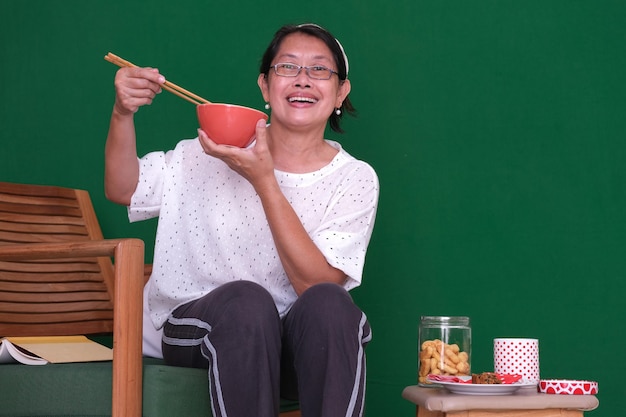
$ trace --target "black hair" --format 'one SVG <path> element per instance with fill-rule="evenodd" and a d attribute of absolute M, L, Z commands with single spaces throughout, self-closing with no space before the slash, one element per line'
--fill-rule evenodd
<path fill-rule="evenodd" d="M 334 36 L 324 28 L 314 24 L 305 24 L 301 25 L 286 25 L 282 27 L 275 33 L 274 37 L 267 48 L 262 58 L 260 66 L 260 73 L 264 74 L 267 80 L 272 62 L 278 52 L 283 41 L 289 35 L 295 33 L 301 33 L 318 38 L 324 42 L 330 50 L 337 66 L 339 82 L 342 83 L 347 79 L 347 63 L 342 48 Z M 340 133 L 344 132 L 340 125 L 341 119 L 345 112 L 355 117 L 357 113 L 347 95 L 340 108 L 341 112 L 339 115 L 334 112 L 330 115 L 329 120 L 330 126 L 333 131 Z"/>

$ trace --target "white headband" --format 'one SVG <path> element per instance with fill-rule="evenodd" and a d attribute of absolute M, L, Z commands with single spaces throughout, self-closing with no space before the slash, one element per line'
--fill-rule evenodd
<path fill-rule="evenodd" d="M 335 40 L 340 49 L 342 53 L 346 69 L 346 79 L 349 71 L 349 65 L 347 56 L 344 49 L 342 45 L 336 37 Z M 328 32 L 327 30 L 320 26 L 316 24 L 312 23 L 307 23 L 303 24 L 297 25 L 298 28 L 308 26 L 312 26 Z"/>

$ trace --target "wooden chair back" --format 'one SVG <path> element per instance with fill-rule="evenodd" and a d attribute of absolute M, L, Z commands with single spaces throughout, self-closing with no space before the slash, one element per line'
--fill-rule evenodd
<path fill-rule="evenodd" d="M 81 258 L 72 259 L 0 261 L 0 336 L 74 335 L 81 334 L 111 333 L 113 329 L 113 316 L 114 274 L 112 260 L 107 257 Z M 29 185 L 0 182 L 0 245 L 10 245 L 30 243 L 53 243 L 103 240 L 103 236 L 89 195 L 86 191 L 52 186 Z"/>

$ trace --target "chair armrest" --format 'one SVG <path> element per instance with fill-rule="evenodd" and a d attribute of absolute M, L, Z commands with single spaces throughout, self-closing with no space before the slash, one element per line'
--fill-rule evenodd
<path fill-rule="evenodd" d="M 142 412 L 142 320 L 144 273 L 144 244 L 142 240 L 129 238 L 92 241 L 53 243 L 35 243 L 8 245 L 0 245 L 0 259 L 5 261 L 91 257 L 114 257 L 114 293 L 113 298 L 114 312 L 113 353 L 112 416 L 117 417 L 140 417 Z"/>

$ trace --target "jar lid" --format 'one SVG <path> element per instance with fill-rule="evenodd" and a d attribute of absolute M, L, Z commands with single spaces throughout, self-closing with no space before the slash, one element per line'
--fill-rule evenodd
<path fill-rule="evenodd" d="M 424 324 L 440 324 L 461 325 L 469 325 L 470 318 L 466 316 L 421 316 L 421 322 Z"/>

